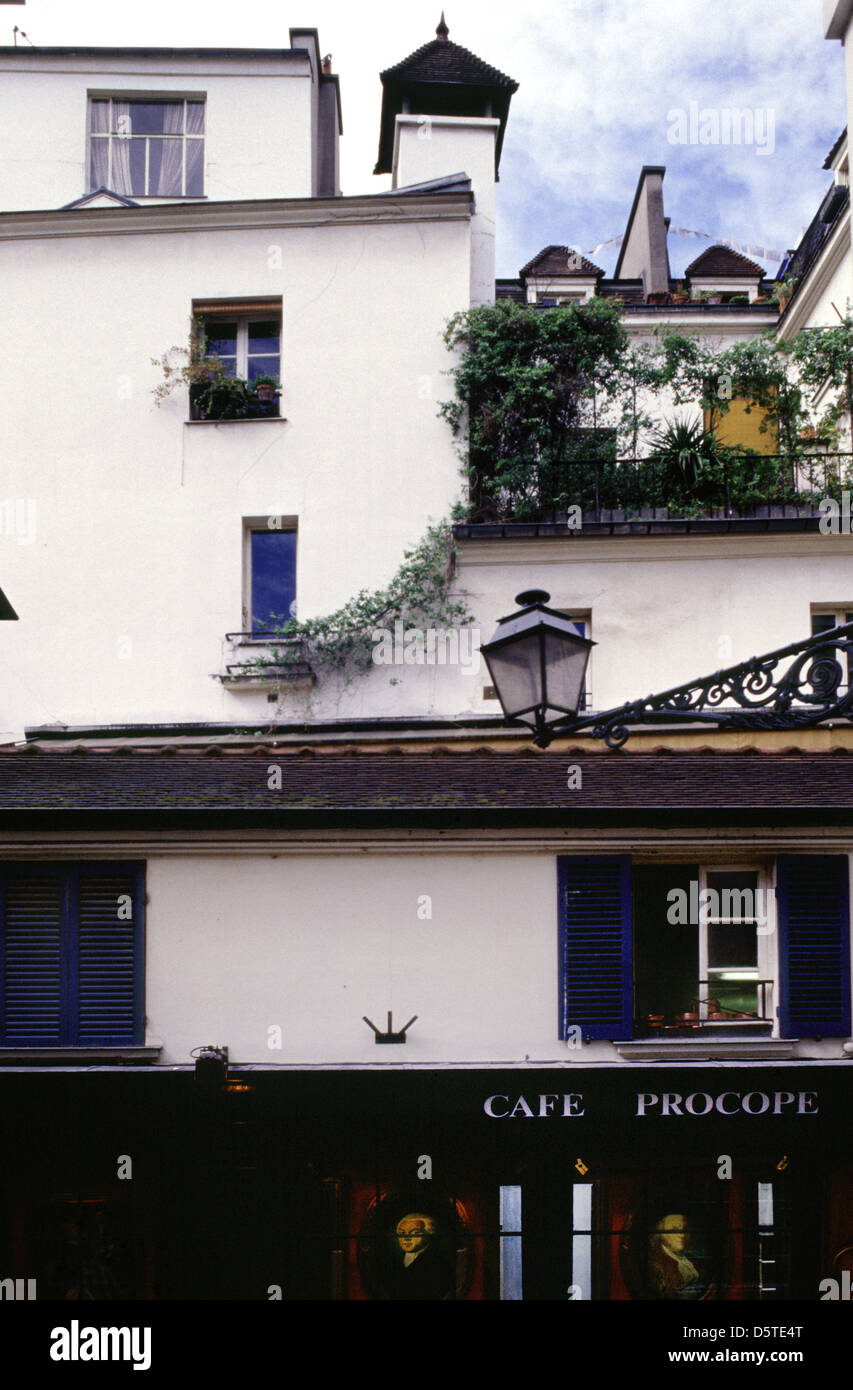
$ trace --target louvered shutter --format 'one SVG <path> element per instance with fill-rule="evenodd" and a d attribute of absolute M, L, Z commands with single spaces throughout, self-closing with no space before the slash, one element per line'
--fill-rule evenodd
<path fill-rule="evenodd" d="M 631 873 L 630 856 L 565 856 L 558 859 L 560 963 L 561 1038 L 568 1038 L 570 1028 L 580 1025 L 584 1038 L 627 1039 L 633 1035 Z"/>
<path fill-rule="evenodd" d="M 2 1022 L 0 1035 L 5 1046 L 41 1046 L 58 1045 L 64 1041 L 62 1033 L 65 1011 L 63 1005 L 63 907 L 64 885 L 60 876 L 32 875 L 8 876 L 4 889 L 4 927 L 2 939 Z"/>
<path fill-rule="evenodd" d="M 79 1046 L 131 1044 L 138 1040 L 139 1027 L 137 989 L 139 970 L 137 917 L 139 906 L 136 888 L 137 875 L 131 872 L 89 874 L 82 868 L 79 872 L 77 895 L 77 955 L 78 959 L 77 1042 Z"/>
<path fill-rule="evenodd" d="M 778 891 L 780 966 L 780 1025 L 783 1036 L 849 1036 L 850 1030 L 849 862 L 846 856 L 791 856 L 780 856 L 778 863 Z"/>

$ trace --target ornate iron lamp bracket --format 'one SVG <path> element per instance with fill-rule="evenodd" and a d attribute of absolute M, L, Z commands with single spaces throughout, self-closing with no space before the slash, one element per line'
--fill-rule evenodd
<path fill-rule="evenodd" d="M 853 665 L 853 623 L 849 623 L 660 693 L 606 711 L 547 725 L 538 720 L 534 740 L 544 748 L 555 736 L 591 728 L 593 737 L 603 739 L 610 748 L 620 748 L 627 740 L 633 727 L 679 723 L 710 723 L 720 728 L 756 730 L 791 730 L 853 716 L 853 687 L 849 686 L 848 667 Z M 789 656 L 793 658 L 777 675 L 777 669 Z"/>

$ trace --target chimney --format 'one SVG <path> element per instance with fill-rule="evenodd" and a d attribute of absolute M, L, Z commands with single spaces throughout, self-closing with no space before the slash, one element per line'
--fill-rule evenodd
<path fill-rule="evenodd" d="M 667 221 L 664 215 L 662 185 L 666 168 L 662 166 L 644 166 L 641 172 L 613 278 L 642 278 L 646 295 L 668 293 L 670 274 L 667 245 Z"/>

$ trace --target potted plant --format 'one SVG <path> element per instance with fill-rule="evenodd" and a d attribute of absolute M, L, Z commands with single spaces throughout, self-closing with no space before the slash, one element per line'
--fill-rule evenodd
<path fill-rule="evenodd" d="M 191 404 L 194 409 L 200 393 L 207 386 L 227 376 L 227 367 L 216 354 L 208 352 L 203 319 L 194 316 L 191 320 L 189 343 L 187 347 L 174 346 L 159 359 L 151 358 L 152 365 L 161 367 L 163 378 L 153 390 L 157 407 L 178 387 L 188 386 Z M 179 354 L 187 360 L 176 366 L 171 359 L 172 354 Z"/>
<path fill-rule="evenodd" d="M 254 380 L 253 384 L 259 400 L 264 404 L 268 404 L 273 402 L 280 388 L 280 384 L 274 376 L 267 374 L 260 374 Z"/>
<path fill-rule="evenodd" d="M 203 420 L 229 420 L 249 418 L 256 412 L 254 394 L 250 386 L 242 379 L 225 374 L 214 378 L 200 386 L 195 397 L 194 404 Z"/>
<path fill-rule="evenodd" d="M 796 278 L 792 276 L 782 281 L 777 281 L 773 287 L 772 298 L 778 304 L 780 312 L 784 312 L 788 303 L 792 297 L 797 284 Z"/>

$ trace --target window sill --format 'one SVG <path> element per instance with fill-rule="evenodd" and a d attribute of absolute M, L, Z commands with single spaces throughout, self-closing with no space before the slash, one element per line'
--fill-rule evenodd
<path fill-rule="evenodd" d="M 743 1036 L 736 1038 L 707 1037 L 633 1040 L 613 1043 L 617 1052 L 628 1061 L 670 1061 L 675 1060 L 708 1061 L 732 1059 L 786 1059 L 792 1056 L 798 1039 L 753 1038 Z"/>
<path fill-rule="evenodd" d="M 0 1066 L 18 1062 L 41 1065 L 78 1063 L 84 1065 L 93 1063 L 158 1062 L 162 1049 L 160 1045 L 151 1046 L 137 1045 L 121 1045 L 112 1047 L 99 1046 L 85 1047 L 0 1047 Z"/>
<path fill-rule="evenodd" d="M 224 425 L 252 425 L 273 423 L 278 424 L 288 423 L 287 417 L 276 415 L 265 415 L 239 418 L 235 419 L 216 419 L 188 420 L 184 421 L 185 426 L 192 427 L 206 427 Z"/>

